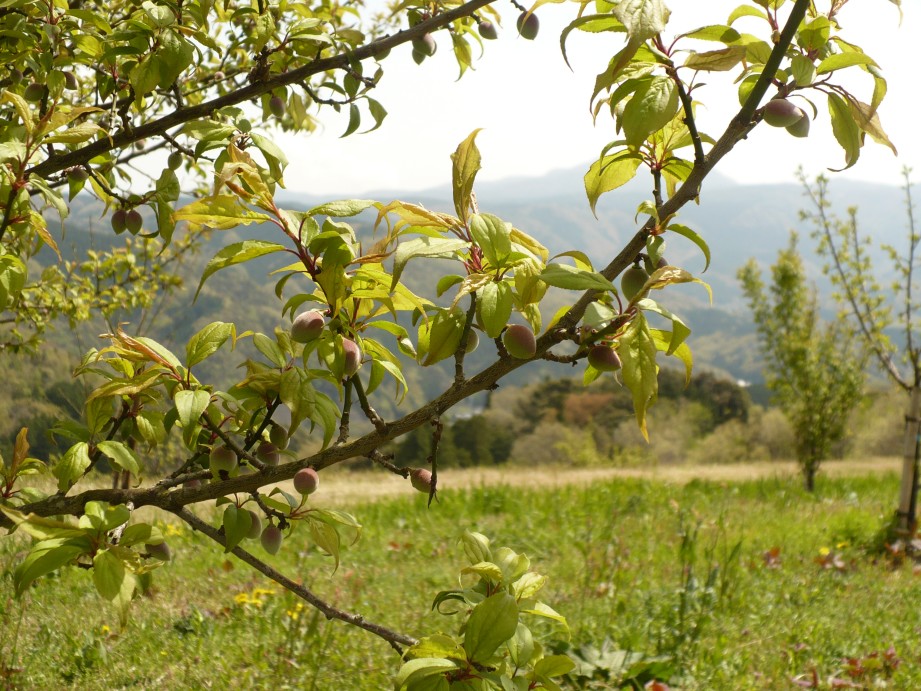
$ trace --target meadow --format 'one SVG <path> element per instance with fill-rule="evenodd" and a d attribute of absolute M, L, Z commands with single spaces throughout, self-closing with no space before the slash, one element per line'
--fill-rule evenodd
<path fill-rule="evenodd" d="M 313 496 L 347 506 L 365 526 L 360 541 L 344 554 L 335 574 L 330 560 L 295 534 L 276 557 L 267 557 L 255 542 L 243 545 L 338 606 L 414 636 L 457 629 L 456 619 L 430 610 L 436 592 L 455 587 L 458 570 L 467 563 L 457 542 L 462 530 L 476 530 L 532 558 L 532 568 L 550 577 L 542 599 L 568 618 L 570 630 L 545 629 L 551 648 L 570 652 L 580 664 L 561 684 L 568 689 L 640 688 L 653 677 L 683 689 L 889 688 L 921 688 L 921 570 L 887 552 L 879 533 L 890 516 L 899 487 L 894 462 L 877 468 L 828 465 L 814 496 L 802 491 L 800 479 L 778 464 L 749 480 L 739 467 L 717 472 L 651 477 L 518 473 L 510 481 L 460 473 L 445 478 L 439 502 L 426 509 L 425 497 L 407 488 L 373 490 L 377 474 L 341 474 Z M 400 661 L 387 643 L 338 622 L 325 620 L 239 561 L 212 548 L 208 539 L 163 519 L 174 560 L 156 572 L 152 591 L 133 602 L 127 623 L 95 593 L 88 572 L 70 566 L 39 582 L 21 601 L 13 597 L 10 573 L 24 544 L 15 538 L 0 541 L 2 628 L 0 635 L 0 671 L 5 688 L 152 689 L 389 689 Z"/>

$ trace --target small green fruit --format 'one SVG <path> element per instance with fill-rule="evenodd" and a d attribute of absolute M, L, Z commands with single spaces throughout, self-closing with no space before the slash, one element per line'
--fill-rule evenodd
<path fill-rule="evenodd" d="M 425 54 L 415 50 L 412 50 L 412 59 L 417 65 L 421 65 L 427 57 Z"/>
<path fill-rule="evenodd" d="M 127 212 L 125 220 L 127 230 L 133 235 L 136 235 L 142 229 L 143 223 L 143 217 L 135 208 Z"/>
<path fill-rule="evenodd" d="M 69 181 L 75 183 L 81 183 L 86 181 L 90 174 L 82 167 L 68 169 L 67 176 Z"/>
<path fill-rule="evenodd" d="M 47 92 L 45 85 L 33 82 L 26 87 L 23 93 L 25 100 L 32 102 L 40 102 Z"/>
<path fill-rule="evenodd" d="M 649 274 L 641 267 L 637 263 L 626 270 L 622 276 L 621 281 L 621 288 L 623 296 L 630 302 L 639 294 L 649 277 Z"/>
<path fill-rule="evenodd" d="M 171 561 L 171 552 L 169 546 L 164 542 L 160 543 L 154 544 L 146 543 L 145 548 L 149 556 L 160 561 Z"/>
<path fill-rule="evenodd" d="M 319 477 L 317 472 L 312 468 L 303 468 L 296 473 L 293 479 L 294 489 L 302 495 L 309 495 L 313 493 L 317 490 L 319 482 Z"/>
<path fill-rule="evenodd" d="M 307 343 L 316 339 L 322 332 L 325 325 L 325 319 L 321 312 L 314 310 L 309 310 L 298 315 L 293 321 L 291 331 L 291 336 L 292 340 L 298 343 Z"/>
<path fill-rule="evenodd" d="M 233 450 L 223 444 L 215 447 L 211 450 L 209 457 L 209 466 L 213 474 L 218 475 L 222 472 L 228 473 L 234 470 L 237 466 L 238 461 L 236 455 Z"/>
<path fill-rule="evenodd" d="M 268 106 L 271 113 L 276 117 L 280 118 L 284 116 L 286 111 L 286 104 L 282 96 L 274 95 L 269 100 Z"/>
<path fill-rule="evenodd" d="M 287 432 L 284 427 L 275 423 L 271 423 L 269 427 L 269 441 L 278 449 L 286 449 L 289 442 L 289 437 Z"/>
<path fill-rule="evenodd" d="M 464 351 L 467 354 L 471 353 L 476 350 L 479 344 L 479 338 L 478 333 L 475 329 L 471 328 L 469 329 L 467 337 L 465 346 Z"/>
<path fill-rule="evenodd" d="M 417 52 L 427 57 L 434 55 L 437 49 L 437 45 L 434 38 L 430 33 L 426 33 L 420 38 L 413 39 L 412 44 L 414 54 Z"/>
<path fill-rule="evenodd" d="M 522 12 L 517 21 L 517 28 L 520 35 L 525 39 L 532 40 L 537 36 L 539 29 L 539 22 L 537 17 L 534 13 L 530 14 L 526 12 Z"/>
<path fill-rule="evenodd" d="M 167 162 L 168 167 L 172 170 L 176 170 L 180 168 L 184 160 L 183 155 L 177 151 L 173 151 L 169 156 Z"/>
<path fill-rule="evenodd" d="M 529 359 L 535 356 L 536 350 L 536 338 L 532 330 L 525 325 L 514 324 L 507 328 L 502 337 L 503 343 L 510 356 L 519 359 Z"/>
<path fill-rule="evenodd" d="M 255 457 L 269 467 L 274 467 L 278 465 L 280 460 L 279 450 L 277 446 L 270 442 L 263 441 L 258 445 L 255 453 Z"/>
<path fill-rule="evenodd" d="M 808 136 L 810 128 L 810 118 L 804 114 L 798 121 L 786 128 L 787 132 L 796 137 L 800 138 L 804 138 Z"/>
<path fill-rule="evenodd" d="M 76 90 L 78 87 L 78 82 L 76 76 L 73 72 L 63 72 L 64 78 L 64 88 L 68 90 Z"/>
<path fill-rule="evenodd" d="M 260 539 L 263 549 L 268 553 L 272 555 L 276 554 L 279 550 L 281 546 L 283 538 L 282 531 L 275 525 L 270 523 L 262 531 Z"/>
<path fill-rule="evenodd" d="M 588 359 L 589 364 L 597 370 L 603 372 L 612 372 L 620 369 L 622 364 L 619 356 L 614 348 L 604 345 L 595 345 L 589 350 Z"/>
<path fill-rule="evenodd" d="M 118 209 L 112 213 L 111 224 L 113 231 L 117 234 L 123 233 L 127 227 L 127 212 L 123 209 Z"/>
<path fill-rule="evenodd" d="M 415 468 L 410 471 L 410 478 L 413 488 L 423 493 L 430 494 L 432 485 L 432 473 L 428 469 L 420 468 Z"/>
<path fill-rule="evenodd" d="M 250 516 L 251 520 L 250 528 L 246 536 L 249 539 L 253 540 L 257 539 L 261 536 L 263 528 L 260 516 L 252 510 L 247 510 Z"/>
<path fill-rule="evenodd" d="M 788 127 L 799 121 L 804 115 L 802 110 L 786 99 L 773 99 L 764 106 L 763 113 L 763 118 L 766 123 L 775 127 Z"/>
<path fill-rule="evenodd" d="M 484 39 L 491 40 L 495 40 L 499 37 L 495 26 L 492 22 L 483 20 L 479 23 L 478 28 L 479 35 Z"/>
<path fill-rule="evenodd" d="M 345 337 L 342 342 L 344 357 L 344 366 L 343 373 L 345 377 L 352 377 L 360 368 L 363 354 L 360 348 L 355 342 Z"/>

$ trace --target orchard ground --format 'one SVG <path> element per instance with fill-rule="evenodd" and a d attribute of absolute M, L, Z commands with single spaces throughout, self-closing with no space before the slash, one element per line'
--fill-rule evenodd
<path fill-rule="evenodd" d="M 533 568 L 549 576 L 544 600 L 568 618 L 571 632 L 555 631 L 559 644 L 596 665 L 581 667 L 589 678 L 567 678 L 563 688 L 619 688 L 616 681 L 655 673 L 686 689 L 778 689 L 817 678 L 824 688 L 834 679 L 853 681 L 865 688 L 885 679 L 890 688 L 921 688 L 920 574 L 910 563 L 896 563 L 875 550 L 898 483 L 896 458 L 829 463 L 824 467 L 815 496 L 805 494 L 793 464 L 578 470 L 444 471 L 440 501 L 427 510 L 425 496 L 411 489 L 408 482 L 374 473 L 323 473 L 319 491 L 310 498 L 318 505 L 348 505 L 364 524 L 362 539 L 344 554 L 339 571 L 297 532 L 277 557 L 267 557 L 253 541 L 243 545 L 339 606 L 407 633 L 456 629 L 457 619 L 430 611 L 435 593 L 456 587 L 456 574 L 466 562 L 456 540 L 462 529 L 479 530 L 500 544 L 529 554 Z M 175 560 L 156 572 L 153 592 L 133 603 L 124 628 L 114 607 L 97 597 L 87 572 L 70 566 L 39 582 L 18 606 L 9 577 L 3 579 L 0 669 L 9 688 L 211 688 L 388 689 L 399 662 L 387 643 L 340 623 L 327 620 L 182 525 L 163 524 Z M 23 544 L 7 539 L 0 554 L 7 576 Z"/>

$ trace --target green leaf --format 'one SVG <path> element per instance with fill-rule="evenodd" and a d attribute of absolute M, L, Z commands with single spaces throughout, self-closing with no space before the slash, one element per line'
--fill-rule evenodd
<path fill-rule="evenodd" d="M 467 223 L 471 206 L 471 200 L 475 178 L 481 166 L 481 160 L 480 153 L 475 143 L 475 139 L 480 129 L 476 129 L 460 144 L 451 156 L 452 164 L 452 184 L 454 204 L 458 216 L 463 224 Z"/>
<path fill-rule="evenodd" d="M 706 242 L 694 231 L 685 225 L 679 224 L 672 224 L 667 227 L 667 230 L 682 236 L 688 239 L 698 247 L 704 255 L 706 261 L 705 266 L 703 271 L 705 272 L 708 268 L 711 260 L 711 256 L 709 248 Z"/>
<path fill-rule="evenodd" d="M 798 54 L 791 59 L 791 71 L 796 85 L 802 87 L 808 86 L 812 84 L 816 75 L 816 69 L 813 60 L 804 55 Z"/>
<path fill-rule="evenodd" d="M 511 225 L 490 214 L 475 214 L 470 217 L 469 226 L 473 239 L 493 268 L 504 268 L 505 262 L 512 250 L 511 243 Z"/>
<path fill-rule="evenodd" d="M 649 440 L 646 424 L 646 413 L 649 407 L 656 399 L 658 389 L 656 355 L 657 350 L 645 318 L 641 311 L 635 317 L 619 339 L 618 353 L 622 361 L 622 374 L 624 383 L 631 392 L 637 421 L 642 434 L 647 441 Z"/>
<path fill-rule="evenodd" d="M 436 658 L 455 659 L 462 662 L 466 662 L 466 654 L 462 647 L 451 637 L 441 634 L 436 634 L 421 639 L 407 650 L 404 657 L 409 659 L 420 658 Z"/>
<path fill-rule="evenodd" d="M 665 29 L 670 13 L 662 0 L 622 0 L 611 9 L 612 13 L 626 28 L 629 38 L 635 41 L 645 41 L 652 38 Z"/>
<path fill-rule="evenodd" d="M 684 66 L 699 71 L 727 71 L 732 69 L 742 61 L 746 56 L 747 51 L 745 47 L 736 45 L 712 51 L 700 52 L 691 52 L 685 61 Z"/>
<path fill-rule="evenodd" d="M 197 425 L 201 416 L 205 411 L 210 403 L 211 395 L 208 391 L 202 389 L 192 390 L 182 389 L 175 393 L 174 400 L 180 423 L 185 428 L 191 428 Z"/>
<path fill-rule="evenodd" d="M 27 276 L 26 264 L 18 257 L 10 254 L 2 254 L 0 258 L 0 312 L 6 311 L 11 304 L 16 300 L 24 287 Z"/>
<path fill-rule="evenodd" d="M 223 268 L 242 263 L 269 254 L 285 250 L 284 246 L 279 244 L 256 240 L 246 240 L 241 242 L 231 244 L 219 250 L 206 266 L 195 294 L 193 301 L 197 298 L 207 278 Z"/>
<path fill-rule="evenodd" d="M 628 145 L 633 148 L 638 148 L 650 134 L 659 130 L 669 123 L 677 112 L 679 105 L 678 93 L 674 81 L 666 76 L 655 76 L 640 80 L 640 86 L 624 107 L 620 122 Z"/>
<path fill-rule="evenodd" d="M 67 491 L 83 474 L 85 470 L 89 467 L 91 462 L 88 451 L 88 445 L 85 441 L 72 445 L 52 469 L 52 473 L 58 481 L 58 489 L 62 492 Z"/>
<path fill-rule="evenodd" d="M 203 198 L 177 210 L 173 214 L 173 219 L 177 222 L 184 221 L 188 223 L 191 230 L 199 230 L 204 227 L 215 229 L 228 229 L 243 225 L 267 222 L 271 220 L 268 215 L 250 210 L 234 195 L 217 195 Z"/>
<path fill-rule="evenodd" d="M 106 440 L 98 443 L 96 448 L 100 451 L 120 467 L 136 476 L 140 473 L 139 465 L 136 457 L 133 451 L 121 442 L 114 440 Z"/>
<path fill-rule="evenodd" d="M 474 574 L 486 580 L 496 583 L 501 583 L 503 580 L 502 570 L 496 564 L 488 562 L 481 562 L 464 568 L 459 572 L 462 574 Z"/>
<path fill-rule="evenodd" d="M 615 286 L 607 279 L 599 273 L 585 270 L 567 264 L 549 263 L 539 276 L 541 280 L 554 287 L 572 290 L 595 290 L 616 292 Z"/>
<path fill-rule="evenodd" d="M 231 323 L 217 321 L 207 325 L 192 337 L 189 341 L 186 348 L 187 358 L 187 367 L 190 368 L 201 362 L 214 353 L 235 333 L 235 326 Z"/>
<path fill-rule="evenodd" d="M 120 592 L 126 573 L 125 564 L 109 550 L 100 550 L 93 559 L 93 579 L 97 590 L 104 599 L 111 601 L 115 599 Z"/>
<path fill-rule="evenodd" d="M 686 375 L 685 382 L 686 387 L 690 383 L 693 366 L 693 358 L 690 349 L 686 343 L 682 343 L 675 348 L 672 352 L 668 353 L 674 339 L 672 332 L 655 329 L 649 329 L 655 343 L 656 347 L 659 351 L 666 352 L 682 361 L 685 366 Z"/>
<path fill-rule="evenodd" d="M 858 65 L 869 65 L 878 66 L 876 62 L 866 54 L 858 52 L 841 53 L 833 54 L 823 60 L 816 66 L 815 71 L 816 75 L 820 75 L 848 67 Z"/>
<path fill-rule="evenodd" d="M 351 199 L 330 202 L 314 207 L 307 212 L 311 216 L 323 216 L 340 218 L 343 217 L 352 217 L 357 215 L 369 208 L 377 204 L 371 200 Z"/>
<path fill-rule="evenodd" d="M 673 329 L 670 342 L 665 350 L 668 355 L 672 355 L 677 348 L 682 344 L 691 333 L 691 329 L 685 325 L 681 319 L 671 312 L 654 301 L 648 298 L 644 298 L 637 301 L 636 304 L 639 309 L 654 312 L 672 321 L 673 325 Z"/>
<path fill-rule="evenodd" d="M 394 263 L 391 286 L 391 291 L 397 286 L 406 264 L 409 260 L 416 257 L 437 258 L 454 258 L 457 252 L 463 249 L 469 248 L 469 243 L 463 240 L 457 239 L 438 238 L 423 236 L 399 244 L 394 255 Z"/>
<path fill-rule="evenodd" d="M 609 156 L 604 156 L 601 160 L 594 162 L 584 176 L 584 183 L 587 196 L 593 213 L 597 218 L 596 205 L 601 195 L 625 184 L 635 177 L 638 168 L 642 160 L 638 154 L 626 150 Z"/>
<path fill-rule="evenodd" d="M 345 131 L 340 137 L 341 138 L 347 137 L 357 131 L 360 125 L 361 119 L 360 111 L 357 105 L 351 104 L 349 107 L 349 122 Z"/>
<path fill-rule="evenodd" d="M 418 356 L 421 360 L 422 366 L 429 366 L 455 354 L 460 344 L 466 317 L 464 311 L 458 308 L 452 309 L 442 309 L 437 312 L 434 317 L 420 324 L 418 335 Z"/>
<path fill-rule="evenodd" d="M 23 562 L 16 567 L 13 573 L 13 579 L 17 596 L 21 596 L 33 581 L 71 562 L 79 556 L 90 552 L 91 544 L 88 537 L 76 537 L 72 538 L 60 538 L 41 541 L 34 545 Z"/>
<path fill-rule="evenodd" d="M 619 20 L 608 14 L 596 14 L 579 17 L 569 24 L 562 32 L 560 36 L 560 47 L 566 64 L 570 67 L 566 50 L 566 40 L 571 31 L 577 29 L 584 32 L 594 33 L 607 32 L 625 32 L 626 28 Z"/>
<path fill-rule="evenodd" d="M 476 309 L 479 321 L 487 335 L 491 338 L 497 338 L 508 323 L 513 307 L 513 297 L 508 284 L 504 281 L 500 283 L 491 282 L 481 287 L 477 294 L 477 300 Z"/>
<path fill-rule="evenodd" d="M 508 640 L 507 644 L 512 662 L 518 667 L 523 667 L 527 666 L 534 654 L 535 648 L 532 631 L 523 623 L 519 622 L 514 636 Z"/>
<path fill-rule="evenodd" d="M 541 659 L 534 665 L 534 674 L 546 677 L 550 677 L 561 676 L 567 674 L 575 668 L 575 664 L 573 660 L 565 655 L 551 655 Z"/>
<path fill-rule="evenodd" d="M 247 536 L 252 524 L 252 517 L 248 510 L 239 509 L 235 504 L 231 503 L 225 508 L 222 521 L 225 541 L 225 553 L 229 552 L 235 547 Z"/>
<path fill-rule="evenodd" d="M 483 663 L 490 659 L 501 645 L 515 635 L 519 619 L 518 607 L 514 597 L 504 591 L 500 591 L 480 602 L 473 610 L 467 622 L 464 639 L 464 648 L 470 661 Z"/>
<path fill-rule="evenodd" d="M 845 150 L 845 169 L 849 168 L 857 162 L 862 144 L 862 134 L 845 100 L 836 94 L 828 92 L 828 106 L 834 135 L 840 146 Z"/>
<path fill-rule="evenodd" d="M 417 658 L 404 663 L 401 667 L 395 681 L 395 690 L 400 691 L 407 688 L 410 684 L 414 684 L 431 677 L 441 677 L 445 684 L 445 691 L 447 691 L 447 681 L 443 676 L 458 669 L 458 665 L 450 660 L 439 658 Z"/>
<path fill-rule="evenodd" d="M 309 522 L 309 527 L 312 539 L 317 546 L 328 554 L 334 558 L 334 571 L 338 568 L 340 561 L 340 536 L 333 526 L 327 523 L 311 519 Z"/>

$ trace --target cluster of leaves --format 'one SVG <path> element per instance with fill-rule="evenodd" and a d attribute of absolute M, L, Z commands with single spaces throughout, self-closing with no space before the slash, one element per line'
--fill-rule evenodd
<path fill-rule="evenodd" d="M 465 615 L 458 636 L 439 634 L 423 638 L 407 650 L 395 683 L 395 691 L 483 691 L 494 689 L 522 691 L 535 688 L 560 689 L 554 678 L 563 676 L 575 667 L 569 656 L 549 654 L 529 623 L 541 619 L 549 620 L 568 633 L 566 619 L 535 597 L 546 582 L 546 577 L 531 571 L 529 558 L 506 547 L 493 549 L 489 539 L 478 533 L 466 532 L 462 538 L 462 544 L 470 565 L 460 570 L 460 580 L 475 578 L 472 586 L 438 593 L 432 607 L 444 613 Z M 446 612 L 445 606 L 459 602 L 462 610 Z"/>

